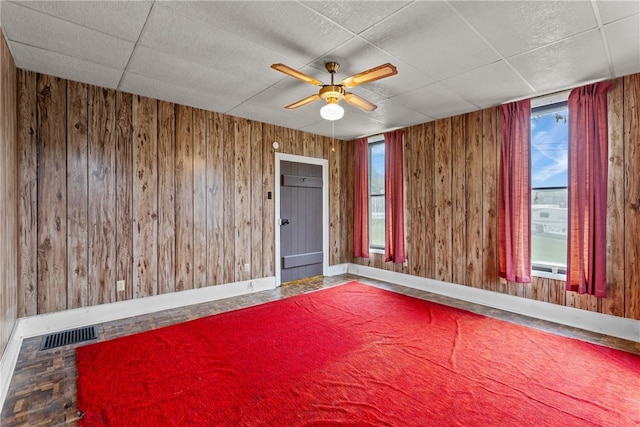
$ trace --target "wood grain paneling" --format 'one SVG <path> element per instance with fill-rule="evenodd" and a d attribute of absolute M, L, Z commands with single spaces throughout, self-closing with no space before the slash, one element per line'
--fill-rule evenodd
<path fill-rule="evenodd" d="M 483 209 L 482 198 L 483 168 L 482 133 L 482 112 L 476 112 L 466 115 L 466 163 L 467 167 L 466 174 L 466 240 L 466 284 L 481 289 L 483 285 L 483 228 L 482 217 Z"/>
<path fill-rule="evenodd" d="M 38 134 L 38 213 L 37 217 L 38 265 L 38 312 L 45 313 L 67 309 L 67 244 L 66 221 L 67 216 L 66 181 L 66 80 L 41 74 L 37 83 L 38 100 L 37 122 Z"/>
<path fill-rule="evenodd" d="M 207 286 L 207 244 L 206 240 L 207 220 L 207 181 L 206 172 L 207 150 L 207 128 L 206 111 L 199 109 L 193 109 L 193 237 L 193 241 L 194 257 L 193 261 L 194 269 L 194 288 L 201 288 Z"/>
<path fill-rule="evenodd" d="M 18 130 L 17 121 L 18 113 L 23 120 L 24 113 L 30 109 L 23 109 L 22 105 L 18 108 L 18 79 L 15 64 L 1 30 L 0 31 L 0 233 L 1 237 L 0 242 L 0 355 L 4 352 L 16 322 L 18 301 L 17 293 L 18 267 L 18 229 L 23 223 L 18 220 Z"/>
<path fill-rule="evenodd" d="M 496 107 L 410 127 L 405 130 L 405 150 L 409 156 L 405 178 L 408 246 L 409 252 L 407 274 L 447 280 L 450 271 L 453 282 L 526 298 L 634 319 L 640 318 L 640 165 L 640 121 L 638 117 L 640 98 L 640 73 L 615 80 L 608 96 L 609 116 L 609 189 L 607 231 L 607 265 L 608 297 L 604 299 L 567 292 L 563 280 L 533 277 L 531 284 L 503 283 L 497 277 L 497 199 L 500 143 L 500 117 Z M 381 256 L 374 254 L 370 260 L 352 257 L 351 262 L 397 272 L 397 266 L 382 262 Z M 451 221 L 447 224 L 447 204 L 451 202 Z M 448 119 L 452 125 L 450 131 L 443 130 Z M 451 251 L 445 247 L 451 234 Z M 421 173 L 423 160 L 426 173 Z M 346 154 L 352 161 L 354 153 Z M 352 224 L 347 234 L 351 238 Z M 348 185 L 353 186 L 352 176 Z M 464 272 L 459 264 L 465 265 Z M 423 247 L 421 239 L 427 242 Z"/>
<path fill-rule="evenodd" d="M 234 127 L 235 164 L 233 182 L 235 188 L 234 195 L 235 210 L 233 230 L 234 229 L 235 249 L 233 257 L 234 261 L 234 281 L 245 280 L 251 278 L 251 213 L 251 190 L 250 186 L 251 146 L 248 142 L 251 140 L 251 122 L 244 119 L 234 118 Z M 248 263 L 249 269 L 245 268 Z"/>
<path fill-rule="evenodd" d="M 176 231 L 175 182 L 175 131 L 175 106 L 171 103 L 158 101 L 158 157 L 160 165 L 158 169 L 158 293 L 170 293 L 176 291 L 176 239 L 175 235 Z"/>
<path fill-rule="evenodd" d="M 616 79 L 613 83 L 608 96 L 609 101 L 608 105 L 609 147 L 607 218 L 607 257 L 608 261 L 607 276 L 607 298 L 601 299 L 601 312 L 617 316 L 624 316 L 625 283 L 624 276 L 624 240 L 625 236 L 624 223 L 624 155 L 623 120 L 623 79 Z"/>
<path fill-rule="evenodd" d="M 89 86 L 89 127 L 88 131 L 89 147 L 89 191 L 88 195 L 89 229 L 89 299 L 90 305 L 102 304 L 115 301 L 116 259 L 115 253 L 116 249 L 116 210 L 115 137 L 115 91 Z"/>
<path fill-rule="evenodd" d="M 207 281 L 208 285 L 224 283 L 224 251 L 225 247 L 224 236 L 224 207 L 223 200 L 224 160 L 223 115 L 219 113 L 207 112 L 207 119 L 207 193 Z"/>
<path fill-rule="evenodd" d="M 624 171 L 625 181 L 624 192 L 625 196 L 624 226 L 626 235 L 625 242 L 625 318 L 640 319 L 640 74 L 624 77 L 624 98 L 623 103 L 624 125 L 624 148 L 625 152 Z"/>
<path fill-rule="evenodd" d="M 133 299 L 157 294 L 157 254 L 158 250 L 157 209 L 158 200 L 157 185 L 157 101 L 146 97 L 134 96 L 132 104 L 133 148 L 133 168 L 134 172 L 133 191 L 133 260 L 134 266 L 133 289 Z"/>
<path fill-rule="evenodd" d="M 179 105 L 176 108 L 176 130 L 175 189 L 176 195 L 175 216 L 176 238 L 176 291 L 193 289 L 194 285 L 193 260 L 194 259 L 193 246 L 194 233 L 193 228 L 194 201 L 193 194 L 193 108 Z"/>
<path fill-rule="evenodd" d="M 436 270 L 435 279 L 452 282 L 452 200 L 451 181 L 452 177 L 451 126 L 451 118 L 436 120 L 435 129 L 435 169 L 436 173 L 435 184 L 435 242 Z"/>
<path fill-rule="evenodd" d="M 452 258 L 454 261 L 452 265 L 452 282 L 461 284 L 466 282 L 466 154 L 465 121 L 463 116 L 456 116 L 451 119 L 452 173 Z"/>
<path fill-rule="evenodd" d="M 483 271 L 484 275 L 483 288 L 496 291 L 499 280 L 498 271 L 498 247 L 497 224 L 498 190 L 499 158 L 499 148 L 496 131 L 497 107 L 483 110 L 483 183 Z"/>
<path fill-rule="evenodd" d="M 21 265 L 20 296 L 23 315 L 52 312 L 74 306 L 97 304 L 274 275 L 274 194 L 275 189 L 273 141 L 279 141 L 289 152 L 329 158 L 328 138 L 238 118 L 26 72 L 21 72 L 20 84 L 21 106 L 18 110 L 21 150 L 20 196 L 21 216 L 20 258 Z M 347 156 L 347 145 L 329 161 L 334 162 L 330 185 L 334 190 L 337 215 L 347 209 L 346 182 L 348 178 L 339 159 Z M 342 220 L 332 232 L 333 258 L 340 262 L 347 262 L 345 234 L 349 225 Z M 125 280 L 125 292 L 116 292 L 116 280 Z M 86 281 L 71 275 L 87 271 Z"/>
<path fill-rule="evenodd" d="M 275 131 L 275 125 L 263 124 L 263 141 L 262 172 L 263 176 L 262 183 L 262 192 L 267 198 L 263 204 L 263 216 L 265 220 L 263 224 L 263 239 L 261 247 L 262 255 L 263 273 L 265 277 L 275 275 L 275 257 L 274 253 L 275 243 L 275 201 L 274 197 L 275 185 L 275 152 L 272 146 L 273 142 L 278 140 Z M 271 191 L 272 197 L 270 200 L 267 195 Z"/>
<path fill-rule="evenodd" d="M 251 151 L 251 164 L 250 168 L 251 184 L 251 206 L 250 210 L 251 214 L 251 257 L 250 261 L 251 267 L 251 277 L 254 278 L 264 277 L 262 245 L 263 227 L 264 218 L 263 215 L 263 200 L 266 200 L 266 192 L 263 192 L 263 174 L 262 170 L 263 160 L 263 124 L 259 122 L 251 121 L 251 139 L 250 143 Z M 303 137 L 306 141 L 309 134 L 304 134 Z"/>
<path fill-rule="evenodd" d="M 67 89 L 67 190 L 67 229 L 68 251 L 67 279 L 69 288 L 67 306 L 72 309 L 89 305 L 88 273 L 87 268 L 89 262 L 88 258 L 89 246 L 88 236 L 89 222 L 87 201 L 89 196 L 88 157 L 88 85 L 75 82 L 68 82 Z"/>
<path fill-rule="evenodd" d="M 133 225 L 132 220 L 133 186 L 133 141 L 132 118 L 132 95 L 120 92 L 116 92 L 116 144 L 115 148 L 116 176 L 116 280 L 125 280 L 125 291 L 117 292 L 117 301 L 133 298 Z"/>
<path fill-rule="evenodd" d="M 37 293 L 38 280 L 37 275 L 37 157 L 36 138 L 37 134 L 36 123 L 36 74 L 28 71 L 18 70 L 18 131 L 17 135 L 18 147 L 19 241 L 18 274 L 18 293 L 17 316 L 22 317 L 38 314 Z M 2 73 L 6 73 L 4 61 L 2 67 Z M 2 119 L 4 124 L 6 119 Z"/>

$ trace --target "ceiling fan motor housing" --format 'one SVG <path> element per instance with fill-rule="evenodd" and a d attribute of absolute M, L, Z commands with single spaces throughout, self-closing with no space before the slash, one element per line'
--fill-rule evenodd
<path fill-rule="evenodd" d="M 328 103 L 337 103 L 343 99 L 345 95 L 345 91 L 343 87 L 338 85 L 325 85 L 320 89 L 319 93 L 320 97 Z"/>

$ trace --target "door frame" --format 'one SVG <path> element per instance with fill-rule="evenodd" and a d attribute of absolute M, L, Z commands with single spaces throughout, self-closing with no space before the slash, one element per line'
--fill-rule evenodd
<path fill-rule="evenodd" d="M 281 261 L 280 232 L 280 212 L 281 162 L 284 161 L 315 165 L 320 165 L 322 168 L 322 194 L 323 202 L 322 216 L 323 258 L 323 275 L 328 275 L 329 259 L 329 187 L 328 160 L 326 159 L 295 155 L 275 152 L 275 195 L 274 199 L 275 207 L 275 216 L 274 220 L 275 232 L 275 279 L 277 288 L 281 285 L 281 275 L 282 265 Z"/>

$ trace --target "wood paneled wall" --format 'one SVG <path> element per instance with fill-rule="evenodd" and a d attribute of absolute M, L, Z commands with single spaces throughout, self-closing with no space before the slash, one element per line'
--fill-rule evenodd
<path fill-rule="evenodd" d="M 497 205 L 500 135 L 500 119 L 497 107 L 405 128 L 405 191 L 407 255 L 408 265 L 385 263 L 381 254 L 373 254 L 370 259 L 354 258 L 355 263 L 484 289 L 633 319 L 640 319 L 640 73 L 614 80 L 609 96 L 609 188 L 607 234 L 608 262 L 607 266 L 608 298 L 602 299 L 565 291 L 564 281 L 534 277 L 532 284 L 503 283 L 498 279 L 497 256 Z M 353 150 L 348 155 L 354 159 Z M 349 176 L 351 186 L 354 178 Z"/>
<path fill-rule="evenodd" d="M 18 219 L 17 198 L 17 130 L 16 109 L 17 111 L 16 67 L 3 34 L 0 29 L 0 355 L 4 352 L 17 318 L 17 255 L 16 251 Z"/>
<path fill-rule="evenodd" d="M 267 191 L 275 192 L 273 141 L 279 141 L 281 152 L 330 159 L 330 264 L 347 262 L 346 223 L 339 218 L 347 210 L 346 177 L 344 173 L 347 144 L 337 142 L 335 153 L 328 138 L 253 121 L 19 70 L 19 164 L 20 208 L 18 317 L 57 311 L 274 275 L 274 199 L 267 199 Z M 126 280 L 125 292 L 116 292 L 116 280 Z M 245 272 L 244 264 L 250 264 L 250 272 Z"/>

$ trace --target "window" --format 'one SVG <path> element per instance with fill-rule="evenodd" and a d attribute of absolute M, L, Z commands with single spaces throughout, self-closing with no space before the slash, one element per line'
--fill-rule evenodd
<path fill-rule="evenodd" d="M 385 151 L 384 140 L 379 139 L 369 143 L 369 238 L 370 240 L 369 245 L 371 249 L 385 250 Z"/>
<path fill-rule="evenodd" d="M 533 270 L 557 274 L 566 274 L 567 252 L 567 222 L 568 218 L 567 205 L 568 165 L 568 109 L 566 101 L 532 109 L 531 122 L 531 183 L 532 187 L 531 202 L 531 262 Z"/>

